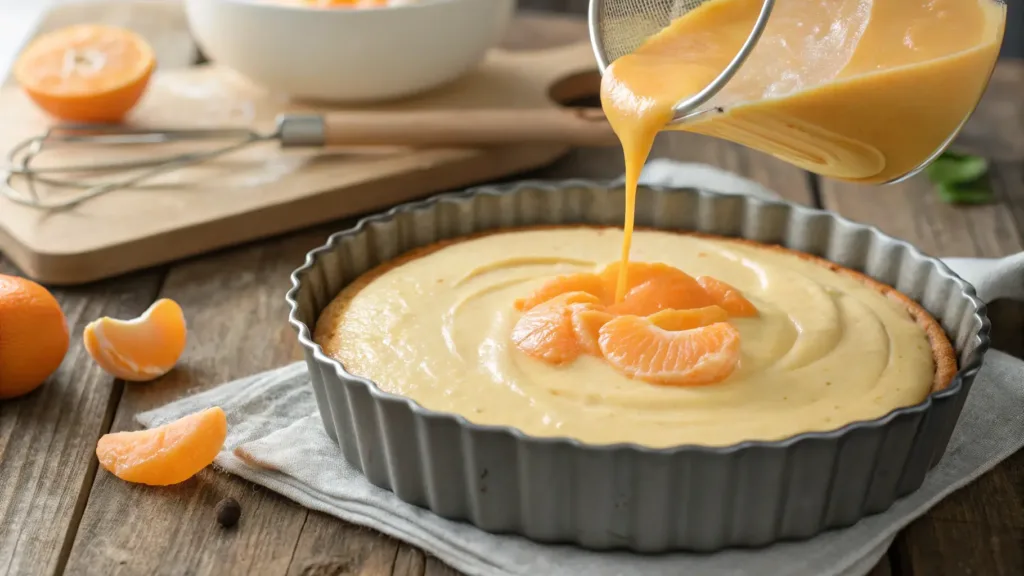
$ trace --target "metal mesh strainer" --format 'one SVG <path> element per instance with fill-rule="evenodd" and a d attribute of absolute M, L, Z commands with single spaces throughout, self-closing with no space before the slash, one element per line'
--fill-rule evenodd
<path fill-rule="evenodd" d="M 590 0 L 588 16 L 591 42 L 602 74 L 611 62 L 637 49 L 646 39 L 662 30 L 673 20 L 712 0 Z M 674 122 L 680 122 L 695 114 L 700 113 L 697 109 L 723 88 L 736 73 L 753 50 L 768 22 L 775 0 L 763 0 L 762 8 L 749 36 L 734 58 L 718 77 L 700 92 L 676 104 Z"/>

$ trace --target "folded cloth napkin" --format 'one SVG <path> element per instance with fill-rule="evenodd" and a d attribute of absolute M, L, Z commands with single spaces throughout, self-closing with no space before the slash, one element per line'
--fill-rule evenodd
<path fill-rule="evenodd" d="M 318 415 L 305 364 L 301 362 L 234 381 L 137 416 L 138 421 L 149 428 L 211 406 L 220 406 L 227 414 L 230 432 L 216 463 L 220 468 L 275 491 L 304 506 L 383 532 L 428 552 L 453 567 L 470 575 L 525 576 L 587 573 L 591 576 L 639 574 L 844 576 L 865 575 L 884 554 L 896 533 L 947 495 L 965 485 L 1024 446 L 1024 362 L 997 351 L 991 351 L 978 377 L 944 457 L 927 477 L 921 489 L 896 503 L 889 511 L 863 520 L 851 528 L 829 532 L 804 542 L 783 543 L 756 550 L 732 550 L 709 555 L 689 554 L 639 555 L 626 552 L 593 552 L 570 546 L 543 545 L 515 536 L 487 534 L 468 524 L 446 520 L 397 499 L 393 494 L 370 484 L 342 458 L 340 449 L 328 438 Z M 646 182 L 768 196 L 774 195 L 759 185 L 711 167 L 660 160 L 649 164 L 643 176 Z M 950 260 L 983 294 L 1024 297 L 1024 262 L 1018 257 L 1000 260 Z"/>

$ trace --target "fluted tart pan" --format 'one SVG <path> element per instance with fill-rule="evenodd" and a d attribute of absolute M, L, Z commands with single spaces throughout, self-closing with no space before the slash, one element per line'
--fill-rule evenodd
<path fill-rule="evenodd" d="M 432 411 L 405 397 L 384 392 L 371 381 L 349 373 L 313 341 L 312 333 L 320 313 L 346 285 L 367 271 L 410 250 L 446 239 L 496 229 L 559 224 L 621 225 L 624 210 L 622 183 L 567 181 L 555 183 L 531 182 L 477 188 L 400 206 L 331 236 L 325 245 L 310 252 L 292 276 L 290 323 L 297 329 L 325 430 L 340 446 L 343 457 L 373 484 L 392 491 L 401 499 L 447 518 L 464 520 L 493 533 L 517 533 L 538 541 L 570 543 L 593 549 L 623 548 L 647 553 L 674 550 L 712 551 L 727 547 L 762 546 L 779 540 L 807 538 L 827 529 L 852 525 L 864 516 L 885 511 L 897 499 L 917 489 L 944 452 L 989 343 L 989 321 L 973 289 L 938 260 L 924 255 L 907 243 L 834 214 L 785 202 L 690 189 L 640 188 L 636 225 L 667 230 L 690 230 L 778 245 L 824 258 L 893 287 L 921 304 L 941 325 L 955 347 L 959 369 L 949 385 L 914 406 L 899 408 L 876 420 L 851 423 L 834 431 L 805 433 L 780 441 L 751 441 L 725 447 L 680 446 L 658 450 L 633 444 L 589 445 L 570 438 L 537 438 L 508 427 L 474 424 L 457 415 Z"/>

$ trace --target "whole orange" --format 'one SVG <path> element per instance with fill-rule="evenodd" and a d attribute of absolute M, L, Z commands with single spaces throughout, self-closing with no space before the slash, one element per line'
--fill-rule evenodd
<path fill-rule="evenodd" d="M 69 334 L 65 317 L 59 304 L 50 292 L 33 281 L 18 277 L 0 275 L 0 399 L 8 399 L 27 394 L 42 384 L 60 365 L 69 347 Z"/>

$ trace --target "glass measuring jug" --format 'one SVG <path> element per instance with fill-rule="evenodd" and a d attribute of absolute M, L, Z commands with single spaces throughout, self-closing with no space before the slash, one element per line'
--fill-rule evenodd
<path fill-rule="evenodd" d="M 1005 4 L 995 0 L 592 0 L 590 7 L 591 40 L 603 74 L 601 101 L 627 152 L 627 173 L 640 156 L 645 158 L 656 133 L 667 128 L 701 133 L 744 144 L 826 177 L 872 184 L 896 183 L 920 171 L 949 145 L 980 101 L 997 58 L 1005 24 Z"/>

